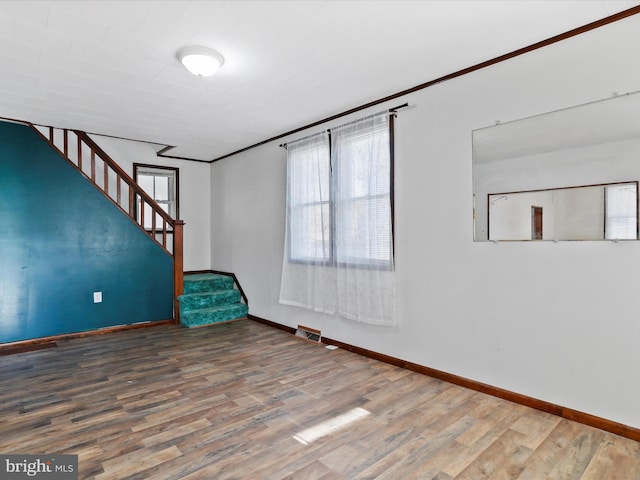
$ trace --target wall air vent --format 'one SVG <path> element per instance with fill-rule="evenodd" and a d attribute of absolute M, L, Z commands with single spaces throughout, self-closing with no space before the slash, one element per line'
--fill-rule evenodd
<path fill-rule="evenodd" d="M 316 343 L 320 343 L 321 339 L 321 331 L 319 330 L 308 327 L 302 325 L 298 325 L 298 327 L 296 331 L 295 336 L 300 337 L 312 342 Z"/>

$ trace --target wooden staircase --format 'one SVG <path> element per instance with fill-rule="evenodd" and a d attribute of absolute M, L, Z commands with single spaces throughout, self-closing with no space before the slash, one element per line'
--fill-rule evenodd
<path fill-rule="evenodd" d="M 183 293 L 184 285 L 183 262 L 183 221 L 174 219 L 167 213 L 105 152 L 84 132 L 75 130 L 61 129 L 30 124 L 30 126 L 64 158 L 110 200 L 173 259 L 174 267 L 174 321 L 180 322 L 178 297 Z M 151 214 L 151 229 L 144 227 L 150 223 L 144 216 Z"/>

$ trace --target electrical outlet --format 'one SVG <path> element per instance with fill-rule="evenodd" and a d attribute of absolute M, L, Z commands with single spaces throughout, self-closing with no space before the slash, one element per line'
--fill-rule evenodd
<path fill-rule="evenodd" d="M 102 301 L 102 292 L 100 291 L 96 292 L 93 292 L 93 299 L 94 303 L 101 303 Z"/>

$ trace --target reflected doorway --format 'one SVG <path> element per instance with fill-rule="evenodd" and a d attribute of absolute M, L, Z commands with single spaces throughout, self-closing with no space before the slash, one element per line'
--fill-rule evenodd
<path fill-rule="evenodd" d="M 531 240 L 543 240 L 543 207 L 539 206 L 531 206 Z"/>

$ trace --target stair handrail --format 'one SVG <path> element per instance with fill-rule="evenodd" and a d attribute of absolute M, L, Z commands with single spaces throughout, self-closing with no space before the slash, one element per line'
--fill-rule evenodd
<path fill-rule="evenodd" d="M 116 162 L 85 132 L 77 130 L 61 129 L 63 133 L 63 149 L 58 148 L 54 143 L 54 127 L 48 126 L 49 135 L 48 139 L 34 124 L 29 125 L 68 161 L 74 167 L 122 211 L 155 242 L 162 247 L 164 251 L 173 258 L 174 270 L 173 278 L 174 282 L 174 295 L 173 302 L 175 323 L 179 322 L 179 313 L 178 296 L 183 293 L 184 285 L 183 262 L 183 233 L 184 221 L 172 218 L 153 198 L 138 185 L 120 165 Z M 94 156 L 98 157 L 104 162 L 105 188 L 99 185 L 96 181 Z M 72 161 L 69 155 L 68 131 L 73 132 L 77 138 L 78 164 Z M 82 168 L 82 142 L 89 148 L 91 155 L 91 175 L 87 175 Z M 107 166 L 116 174 L 116 182 L 117 194 L 115 199 L 109 194 Z M 129 196 L 128 211 L 121 205 L 121 190 L 120 181 L 124 182 L 128 187 Z M 152 222 L 151 231 L 147 231 L 144 225 L 144 209 L 146 203 L 151 208 Z M 156 219 L 159 215 L 162 220 L 162 243 L 156 237 L 159 231 L 156 227 Z M 173 240 L 172 251 L 167 250 L 167 233 L 172 233 Z M 137 208 L 140 208 L 140 220 L 137 215 Z M 167 225 L 171 226 L 171 230 L 167 230 Z M 140 202 L 136 201 L 139 196 Z"/>
<path fill-rule="evenodd" d="M 152 210 L 166 220 L 169 225 L 174 226 L 176 221 L 147 193 L 129 176 L 127 172 L 122 169 L 99 145 L 84 132 L 76 130 L 72 130 L 77 136 L 81 140 L 91 148 L 104 162 L 108 164 L 111 169 L 115 171 L 118 176 L 122 178 L 125 183 L 132 189 L 134 193 L 140 196 L 146 203 L 150 205 Z M 130 203 L 130 212 L 125 212 L 137 222 L 137 218 L 134 218 L 135 212 L 133 206 L 137 206 L 136 202 Z M 123 209 L 122 206 L 118 205 Z"/>

